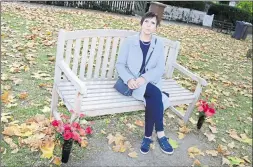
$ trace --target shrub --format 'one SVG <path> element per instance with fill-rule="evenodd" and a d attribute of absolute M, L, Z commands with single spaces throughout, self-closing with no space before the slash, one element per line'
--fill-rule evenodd
<path fill-rule="evenodd" d="M 244 21 L 253 23 L 252 22 L 252 17 L 250 12 L 234 7 L 226 5 L 220 4 L 212 4 L 210 8 L 209 9 L 207 14 L 210 15 L 214 14 L 214 19 L 217 20 L 231 22 L 234 26 L 236 23 L 236 21 Z"/>

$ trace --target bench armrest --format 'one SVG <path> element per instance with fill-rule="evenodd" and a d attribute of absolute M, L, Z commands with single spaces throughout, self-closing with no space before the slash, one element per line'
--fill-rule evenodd
<path fill-rule="evenodd" d="M 190 77 L 194 80 L 201 84 L 203 86 L 207 86 L 207 82 L 206 80 L 191 72 L 189 70 L 177 63 L 173 63 L 173 66 L 178 70 L 184 74 Z"/>
<path fill-rule="evenodd" d="M 69 67 L 64 61 L 65 60 L 63 60 L 59 62 L 58 65 L 58 66 L 61 70 L 66 76 L 71 83 L 75 86 L 80 93 L 80 94 L 85 95 L 87 94 L 87 86 L 86 88 L 85 83 L 78 78 L 74 72 L 73 74 L 73 72 Z"/>

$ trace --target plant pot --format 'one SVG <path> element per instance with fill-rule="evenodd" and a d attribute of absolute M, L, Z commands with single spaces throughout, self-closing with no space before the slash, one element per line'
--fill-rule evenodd
<path fill-rule="evenodd" d="M 61 162 L 63 163 L 67 163 L 68 162 L 70 153 L 72 148 L 73 142 L 73 140 L 64 140 L 63 146 L 62 149 L 62 157 Z"/>
<path fill-rule="evenodd" d="M 197 128 L 200 129 L 202 126 L 205 120 L 205 115 L 201 115 L 198 120 L 197 124 Z"/>

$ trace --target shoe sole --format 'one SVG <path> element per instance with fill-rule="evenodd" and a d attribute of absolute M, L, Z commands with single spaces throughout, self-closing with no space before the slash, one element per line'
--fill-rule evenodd
<path fill-rule="evenodd" d="M 174 149 L 172 152 L 168 152 L 164 151 L 160 146 L 161 151 L 166 154 L 169 154 L 170 155 L 174 153 Z"/>
<path fill-rule="evenodd" d="M 144 154 L 144 155 L 149 153 L 149 151 L 145 153 L 146 152 L 143 152 L 140 150 L 141 153 Z"/>

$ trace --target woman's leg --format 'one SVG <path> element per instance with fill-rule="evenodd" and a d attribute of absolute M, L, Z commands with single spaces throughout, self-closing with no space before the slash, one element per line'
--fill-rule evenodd
<path fill-rule="evenodd" d="M 173 153 L 173 149 L 170 144 L 169 145 L 168 138 L 164 135 L 163 118 L 163 111 L 164 109 L 162 99 L 162 94 L 160 90 L 155 86 L 149 83 L 148 82 L 144 96 L 146 100 L 145 121 L 145 136 L 147 137 L 151 137 L 154 125 L 155 125 L 155 129 L 157 133 L 158 137 L 158 141 L 162 151 L 167 154 L 171 154 Z M 142 144 L 141 148 L 141 152 L 145 154 L 149 151 L 151 140 L 152 139 L 144 138 Z"/>
<path fill-rule="evenodd" d="M 158 131 L 162 131 L 164 130 L 163 125 L 163 109 L 162 94 L 160 90 L 155 86 L 150 83 L 148 83 L 146 89 L 146 91 L 144 95 L 146 101 L 145 120 L 145 135 L 146 137 L 150 137 L 152 135 L 154 124 L 155 126 L 155 130 Z"/>

